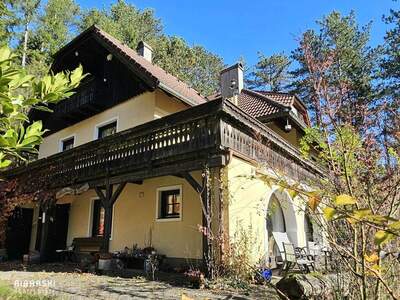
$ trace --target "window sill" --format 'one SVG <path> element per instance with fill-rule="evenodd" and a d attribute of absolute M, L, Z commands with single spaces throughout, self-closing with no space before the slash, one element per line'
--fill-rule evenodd
<path fill-rule="evenodd" d="M 180 217 L 168 218 L 158 218 L 157 217 L 156 222 L 173 222 L 182 221 L 181 215 Z"/>

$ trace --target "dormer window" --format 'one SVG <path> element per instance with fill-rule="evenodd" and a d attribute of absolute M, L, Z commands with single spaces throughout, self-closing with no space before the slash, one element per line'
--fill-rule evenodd
<path fill-rule="evenodd" d="M 97 139 L 105 138 L 106 137 L 116 133 L 117 131 L 117 120 L 113 120 L 113 121 L 106 123 L 107 124 L 97 126 Z"/>

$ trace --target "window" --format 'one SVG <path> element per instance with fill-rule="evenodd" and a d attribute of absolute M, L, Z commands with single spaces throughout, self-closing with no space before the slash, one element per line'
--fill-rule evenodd
<path fill-rule="evenodd" d="M 175 186 L 173 187 L 169 187 L 159 188 L 157 191 L 157 202 L 158 212 L 157 219 L 166 219 L 164 220 L 173 219 L 180 219 L 181 217 L 182 204 L 181 199 L 181 186 Z"/>
<path fill-rule="evenodd" d="M 117 129 L 117 121 L 114 121 L 112 122 L 102 126 L 98 127 L 98 132 L 97 137 L 98 139 L 103 138 L 107 136 L 109 136 L 115 133 L 116 133 Z"/>
<path fill-rule="evenodd" d="M 71 138 L 67 138 L 61 141 L 61 151 L 65 151 L 73 148 L 74 146 L 74 137 L 69 137 Z"/>
<path fill-rule="evenodd" d="M 99 199 L 95 199 L 93 203 L 93 207 L 92 228 L 92 237 L 100 237 L 104 235 L 104 229 L 105 213 L 104 209 L 101 204 L 101 202 Z"/>

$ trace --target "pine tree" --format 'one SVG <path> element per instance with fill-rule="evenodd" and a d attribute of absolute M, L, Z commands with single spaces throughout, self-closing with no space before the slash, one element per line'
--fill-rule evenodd
<path fill-rule="evenodd" d="M 381 61 L 381 73 L 380 75 L 383 82 L 382 86 L 384 102 L 384 108 L 382 112 L 379 116 L 381 121 L 380 125 L 383 142 L 394 149 L 397 149 L 399 156 L 400 154 L 400 82 L 400 11 L 391 10 L 389 15 L 385 17 L 386 23 L 392 25 L 391 29 L 387 30 L 384 40 L 384 55 Z"/>
<path fill-rule="evenodd" d="M 265 90 L 278 91 L 282 91 L 289 83 L 290 78 L 289 69 L 291 63 L 290 58 L 283 54 L 274 54 L 270 56 L 266 56 L 260 52 L 258 55 L 258 61 L 254 67 L 254 69 L 249 75 L 246 81 L 250 88 Z"/>
<path fill-rule="evenodd" d="M 319 27 L 318 31 L 309 30 L 304 33 L 300 40 L 300 46 L 292 52 L 292 58 L 300 66 L 290 73 L 295 78 L 290 88 L 300 95 L 308 105 L 317 126 L 322 122 L 321 109 L 326 108 L 328 99 L 322 99 L 317 91 L 319 87 L 313 85 L 316 81 L 328 87 L 335 87 L 335 99 L 331 99 L 331 113 L 335 115 L 335 120 L 339 123 L 347 122 L 359 129 L 367 127 L 368 120 L 365 115 L 365 111 L 372 106 L 376 100 L 373 79 L 377 64 L 378 51 L 368 46 L 370 35 L 370 24 L 359 28 L 353 12 L 346 16 L 334 11 L 317 22 Z M 312 65 L 314 69 L 310 68 L 309 59 L 320 62 Z M 319 82 L 315 80 L 316 76 L 320 78 Z"/>

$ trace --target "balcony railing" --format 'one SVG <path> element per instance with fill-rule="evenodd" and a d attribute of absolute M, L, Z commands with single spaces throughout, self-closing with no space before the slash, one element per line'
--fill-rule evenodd
<path fill-rule="evenodd" d="M 73 96 L 70 97 L 67 101 L 63 101 L 57 104 L 54 108 L 54 113 L 58 115 L 65 115 L 77 112 L 81 110 L 89 107 L 98 105 L 98 100 L 96 103 L 96 96 L 103 94 L 101 90 L 101 84 L 99 84 L 97 80 L 92 79 L 82 84 Z"/>
<path fill-rule="evenodd" d="M 24 181 L 29 183 L 31 190 L 46 188 L 57 188 L 109 178 L 118 178 L 129 175 L 129 180 L 140 179 L 165 175 L 172 175 L 201 168 L 205 164 L 212 166 L 223 165 L 228 150 L 232 150 L 252 160 L 256 160 L 296 179 L 309 178 L 321 173 L 319 169 L 310 162 L 302 159 L 297 151 L 262 124 L 247 115 L 230 102 L 219 100 L 215 100 L 160 119 L 155 120 L 99 140 L 93 141 L 64 152 L 32 162 L 25 167 L 10 170 L 2 174 L 7 178 L 19 176 L 25 177 Z"/>

